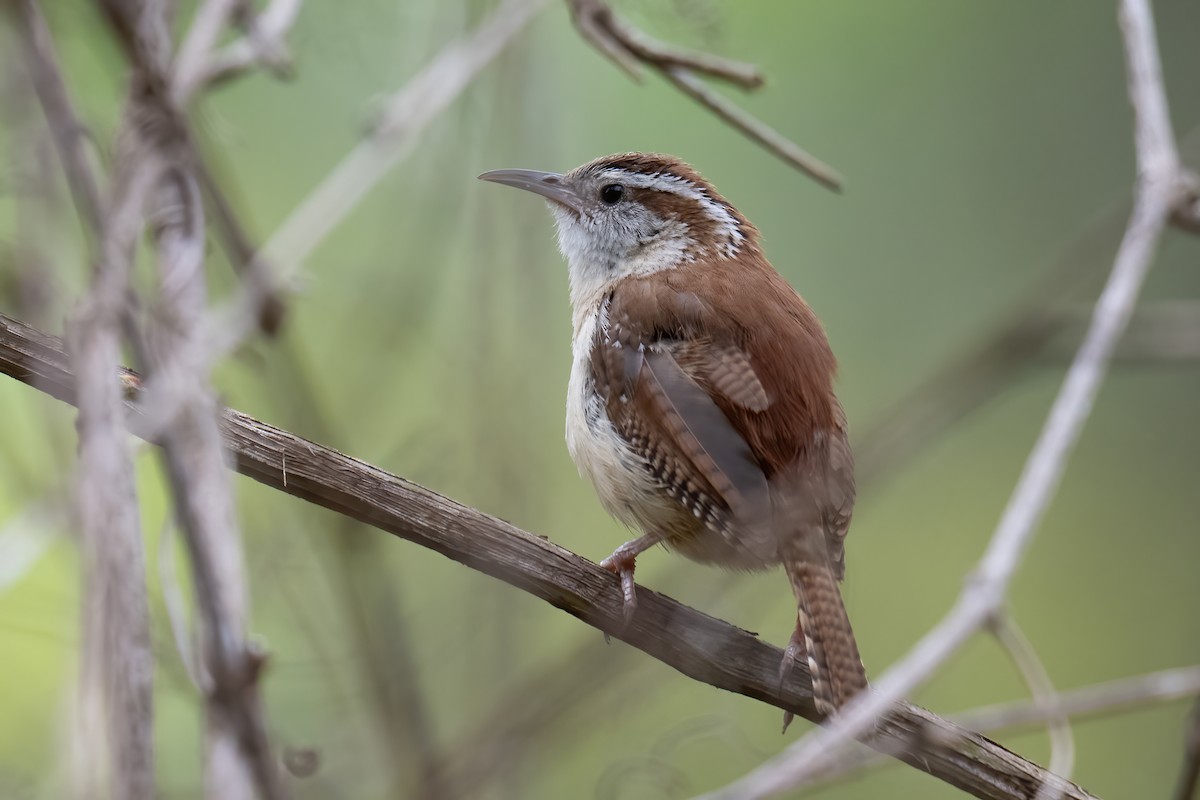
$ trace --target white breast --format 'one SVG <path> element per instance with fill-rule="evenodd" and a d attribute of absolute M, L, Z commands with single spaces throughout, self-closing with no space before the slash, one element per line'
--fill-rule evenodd
<path fill-rule="evenodd" d="M 573 362 L 568 389 L 566 415 L 566 439 L 569 451 L 581 475 L 591 481 L 604 508 L 624 524 L 646 531 L 665 516 L 678 513 L 673 503 L 658 487 L 642 460 L 629 448 L 608 419 L 603 402 L 591 386 L 590 352 L 599 318 L 599 307 L 576 329 L 573 344 Z"/>

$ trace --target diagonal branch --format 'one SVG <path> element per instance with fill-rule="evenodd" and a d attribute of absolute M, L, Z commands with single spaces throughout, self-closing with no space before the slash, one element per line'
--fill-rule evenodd
<path fill-rule="evenodd" d="M 818 721 L 807 673 L 798 666 L 781 685 L 777 669 L 783 652 L 750 633 L 640 586 L 638 611 L 627 625 L 618 578 L 599 566 L 544 539 L 353 458 L 308 441 L 233 410 L 223 413 L 223 434 L 238 471 L 262 483 L 395 534 L 520 589 L 637 648 L 691 678 Z M 1026 800 L 1047 780 L 1047 771 L 989 740 L 918 707 L 901 703 L 880 721 L 872 745 L 954 786 L 989 800 Z M 0 370 L 69 403 L 74 397 L 73 378 L 57 340 L 0 314 Z M 1075 785 L 1067 785 L 1064 798 L 1082 800 L 1094 797 Z M 142 421 L 134 402 L 127 421 L 136 434 Z M 137 377 L 124 372 L 132 400 L 137 400 Z"/>
<path fill-rule="evenodd" d="M 653 39 L 618 16 L 604 0 L 568 0 L 573 20 L 582 37 L 636 80 L 640 80 L 641 64 L 657 71 L 680 91 L 707 108 L 718 117 L 787 163 L 805 173 L 827 188 L 839 192 L 843 181 L 836 170 L 805 151 L 789 139 L 710 88 L 701 80 L 701 76 L 722 80 L 746 90 L 757 89 L 764 80 L 755 66 L 707 54 L 681 50 Z"/>

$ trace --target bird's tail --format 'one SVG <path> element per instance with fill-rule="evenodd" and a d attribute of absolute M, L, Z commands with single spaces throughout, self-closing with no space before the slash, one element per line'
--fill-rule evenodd
<path fill-rule="evenodd" d="M 797 635 L 802 639 L 812 680 L 815 706 L 821 714 L 832 714 L 868 685 L 855 637 L 832 570 L 828 564 L 808 561 L 798 561 L 784 564 L 797 601 Z"/>

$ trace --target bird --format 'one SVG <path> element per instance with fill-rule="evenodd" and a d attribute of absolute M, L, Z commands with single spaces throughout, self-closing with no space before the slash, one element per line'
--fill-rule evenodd
<path fill-rule="evenodd" d="M 808 663 L 817 713 L 832 716 L 868 684 L 866 674 L 838 584 L 845 576 L 845 545 L 856 494 L 846 416 L 833 390 L 837 363 L 817 314 L 765 258 L 758 229 L 691 166 L 673 155 L 625 152 L 596 159 L 563 174 L 524 169 L 492 170 L 478 178 L 535 193 L 546 200 L 556 224 L 559 248 L 567 262 L 572 313 L 572 364 L 567 393 L 566 441 L 577 468 L 592 483 L 604 509 L 641 535 L 621 545 L 600 564 L 619 576 L 626 624 L 636 612 L 635 565 L 639 555 L 657 544 L 696 561 L 743 572 L 782 567 L 796 599 L 796 626 L 782 657 L 780 681 L 800 659 Z"/>

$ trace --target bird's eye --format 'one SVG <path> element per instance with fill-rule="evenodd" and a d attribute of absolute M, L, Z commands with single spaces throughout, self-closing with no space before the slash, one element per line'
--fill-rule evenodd
<path fill-rule="evenodd" d="M 600 193 L 600 198 L 602 202 L 608 205 L 614 205 L 622 199 L 624 192 L 624 186 L 617 184 L 609 184 L 601 188 Z"/>

